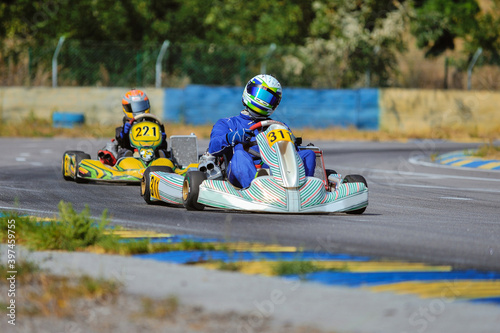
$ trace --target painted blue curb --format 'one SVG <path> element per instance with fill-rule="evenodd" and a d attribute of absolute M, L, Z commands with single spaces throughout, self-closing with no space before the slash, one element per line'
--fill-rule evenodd
<path fill-rule="evenodd" d="M 76 125 L 83 125 L 85 121 L 85 118 L 84 114 L 80 113 L 55 112 L 54 112 L 52 116 L 53 126 L 53 127 L 58 128 L 72 128 Z"/>
<path fill-rule="evenodd" d="M 147 254 L 135 255 L 135 257 L 160 261 L 183 264 L 210 261 L 223 261 L 227 263 L 245 261 L 268 260 L 281 260 L 285 261 L 302 260 L 334 260 L 357 261 L 369 261 L 370 257 L 353 256 L 345 254 L 334 254 L 318 253 L 314 251 L 296 252 L 263 252 L 241 251 L 228 252 L 224 251 L 201 251 L 175 251 Z"/>
<path fill-rule="evenodd" d="M 459 167 L 474 168 L 479 168 L 487 170 L 500 170 L 500 160 L 492 159 L 486 159 L 478 157 L 475 157 L 468 155 L 463 151 L 456 151 L 440 155 L 435 159 L 435 162 L 444 165 Z"/>
<path fill-rule="evenodd" d="M 477 303 L 484 303 L 488 304 L 489 303 L 496 304 L 500 305 L 500 297 L 489 297 L 487 298 L 478 298 L 469 300 L 470 302 Z"/>
<path fill-rule="evenodd" d="M 323 284 L 345 286 L 351 287 L 372 286 L 412 281 L 433 281 L 446 280 L 450 281 L 457 280 L 500 280 L 500 273 L 492 272 L 483 272 L 471 270 L 465 271 L 437 272 L 375 272 L 361 273 L 345 272 L 323 271 L 305 274 L 304 276 L 294 275 L 288 275 L 287 278 L 294 279 L 304 279 L 308 281 L 319 282 Z"/>

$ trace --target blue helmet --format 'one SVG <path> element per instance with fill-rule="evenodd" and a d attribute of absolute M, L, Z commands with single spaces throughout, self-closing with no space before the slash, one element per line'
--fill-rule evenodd
<path fill-rule="evenodd" d="M 265 74 L 261 74 L 252 78 L 245 86 L 242 97 L 242 103 L 253 116 L 266 118 L 272 115 L 272 114 L 281 101 L 282 95 L 282 87 L 278 80 L 273 76 Z"/>

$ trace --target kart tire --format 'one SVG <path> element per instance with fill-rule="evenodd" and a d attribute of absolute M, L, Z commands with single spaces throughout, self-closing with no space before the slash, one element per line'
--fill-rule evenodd
<path fill-rule="evenodd" d="M 74 155 L 78 153 L 85 153 L 82 151 L 71 150 L 69 151 L 65 151 L 62 158 L 61 171 L 64 180 L 69 181 L 74 180 L 74 177 L 70 176 L 66 176 L 64 170 L 65 172 L 65 159 L 66 155 Z"/>
<path fill-rule="evenodd" d="M 343 183 L 354 183 L 359 182 L 364 183 L 366 187 L 368 187 L 366 179 L 361 175 L 358 175 L 355 174 L 351 175 L 346 175 L 343 181 Z M 346 211 L 347 214 L 354 214 L 358 215 L 364 213 L 365 209 L 366 211 L 366 206 L 362 208 L 356 210 Z"/>
<path fill-rule="evenodd" d="M 150 176 L 150 172 L 155 172 L 159 171 L 169 173 L 174 173 L 173 169 L 171 167 L 165 166 L 149 166 L 151 167 L 147 167 L 143 174 L 140 185 L 140 193 L 141 195 L 144 199 L 147 204 L 154 204 L 159 202 L 155 200 L 151 200 L 150 181 L 151 180 Z"/>
<path fill-rule="evenodd" d="M 202 211 L 206 206 L 197 202 L 199 194 L 199 187 L 203 181 L 207 179 L 206 174 L 200 171 L 188 171 L 185 176 L 183 184 L 182 194 L 184 207 L 188 210 L 195 210 Z"/>
<path fill-rule="evenodd" d="M 68 181 L 73 180 L 77 181 L 76 176 L 77 171 L 78 167 L 79 164 L 82 159 L 91 159 L 90 155 L 82 151 L 72 150 L 68 151 L 65 151 L 62 158 L 61 171 L 63 178 Z M 75 165 L 76 163 L 75 171 L 75 175 L 73 176 L 66 176 L 64 172 L 65 168 L 65 159 L 66 155 L 75 155 Z"/>
<path fill-rule="evenodd" d="M 331 169 L 325 169 L 326 175 L 326 179 L 328 179 L 328 176 L 332 174 L 338 174 L 335 170 Z"/>
<path fill-rule="evenodd" d="M 78 172 L 78 168 L 80 163 L 83 159 L 91 159 L 91 156 L 88 154 L 81 151 L 76 151 L 75 154 L 75 173 L 74 178 L 75 182 L 80 183 L 88 183 L 89 181 L 88 179 L 82 178 L 77 177 Z"/>

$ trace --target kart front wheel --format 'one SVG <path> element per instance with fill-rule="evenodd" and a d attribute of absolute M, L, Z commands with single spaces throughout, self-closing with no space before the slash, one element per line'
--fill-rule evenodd
<path fill-rule="evenodd" d="M 364 183 L 367 188 L 368 188 L 367 182 L 365 178 L 361 175 L 358 175 L 354 174 L 352 175 L 346 175 L 343 181 L 343 183 Z M 366 211 L 366 206 L 362 208 L 356 210 L 346 211 L 347 214 L 356 214 L 356 215 L 364 213 L 365 209 Z"/>
<path fill-rule="evenodd" d="M 159 171 L 168 173 L 172 173 L 174 172 L 172 168 L 167 166 L 149 166 L 151 167 L 147 167 L 143 174 L 143 176 L 141 180 L 140 189 L 140 193 L 141 195 L 144 199 L 147 204 L 153 204 L 157 202 L 159 201 L 151 200 L 151 181 L 150 172 L 155 172 Z"/>
<path fill-rule="evenodd" d="M 82 151 L 72 150 L 67 151 L 63 154 L 61 170 L 63 178 L 68 181 L 73 180 L 79 183 L 88 182 L 86 179 L 79 178 L 77 177 L 79 164 L 80 164 L 81 160 L 86 159 L 91 159 L 90 155 Z M 74 171 L 71 175 L 71 160 L 74 155 Z"/>
<path fill-rule="evenodd" d="M 184 207 L 188 210 L 202 210 L 206 207 L 204 205 L 197 202 L 199 194 L 199 187 L 203 181 L 207 179 L 205 173 L 200 171 L 190 171 L 186 173 L 183 184 L 182 193 Z"/>

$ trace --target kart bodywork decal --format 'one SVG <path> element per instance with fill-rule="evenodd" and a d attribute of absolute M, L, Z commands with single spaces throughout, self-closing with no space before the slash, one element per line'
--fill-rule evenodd
<path fill-rule="evenodd" d="M 116 168 L 107 166 L 96 160 L 91 160 L 85 159 L 80 162 L 79 167 L 78 175 L 80 178 L 98 180 L 123 181 L 139 181 L 142 177 L 141 170 L 119 170 Z"/>
<path fill-rule="evenodd" d="M 200 194 L 198 202 L 203 204 L 221 208 L 273 212 L 338 212 L 366 207 L 368 203 L 368 190 L 363 183 L 348 183 L 342 184 L 333 192 L 326 191 L 322 180 L 310 177 L 300 189 L 284 189 L 273 176 L 268 176 L 255 178 L 249 188 L 241 190 L 234 188 L 226 181 L 214 180 L 204 181 L 200 186 Z"/>
<path fill-rule="evenodd" d="M 157 171 L 159 172 L 151 172 L 150 175 L 151 178 L 150 185 L 151 196 L 156 199 L 164 201 L 171 204 L 179 205 L 183 205 L 182 196 L 182 189 L 183 185 L 184 177 L 179 175 L 175 173 L 169 173 L 163 172 Z M 153 179 L 156 178 L 156 181 Z"/>

